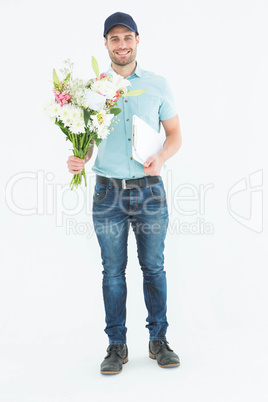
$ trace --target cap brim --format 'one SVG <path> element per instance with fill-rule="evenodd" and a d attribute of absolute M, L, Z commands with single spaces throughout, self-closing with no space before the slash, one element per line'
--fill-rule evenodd
<path fill-rule="evenodd" d="M 135 31 L 130 27 L 126 24 L 120 23 L 116 23 L 112 25 L 107 32 L 105 32 L 103 36 L 107 35 L 110 30 L 111 29 L 115 26 L 117 25 L 121 25 L 126 27 L 133 32 L 134 32 L 138 33 L 136 34 L 139 35 L 139 33 Z"/>

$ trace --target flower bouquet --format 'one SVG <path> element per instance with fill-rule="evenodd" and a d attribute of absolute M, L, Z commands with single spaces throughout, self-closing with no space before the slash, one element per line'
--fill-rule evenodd
<path fill-rule="evenodd" d="M 62 131 L 66 135 L 66 139 L 72 142 L 74 155 L 82 159 L 86 157 L 89 149 L 94 143 L 98 146 L 102 140 L 106 138 L 116 123 L 116 117 L 122 110 L 117 107 L 118 98 L 128 96 L 136 96 L 141 94 L 147 90 L 141 89 L 130 91 L 126 88 L 130 85 L 130 82 L 114 72 L 107 74 L 99 74 L 99 67 L 96 59 L 92 56 L 92 67 L 97 77 L 86 82 L 78 78 L 74 78 L 72 73 L 73 65 L 69 60 L 65 61 L 65 68 L 61 71 L 65 78 L 60 80 L 55 70 L 53 70 L 54 98 L 50 103 L 43 108 L 46 113 Z M 82 177 L 84 177 L 85 186 L 87 186 L 85 170 L 78 174 L 74 174 L 70 184 L 71 190 L 82 183 Z"/>

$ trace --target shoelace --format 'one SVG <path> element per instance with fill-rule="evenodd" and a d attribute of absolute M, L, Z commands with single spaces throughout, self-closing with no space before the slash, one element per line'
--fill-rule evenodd
<path fill-rule="evenodd" d="M 173 351 L 169 346 L 169 342 L 165 340 L 159 340 L 158 343 L 160 347 L 162 346 L 166 346 L 169 351 L 173 352 Z"/>
<path fill-rule="evenodd" d="M 122 345 L 114 344 L 112 344 L 108 346 L 107 350 L 108 354 L 107 357 L 111 355 L 112 351 L 114 351 L 119 355 L 117 356 L 121 357 L 120 354 L 120 350 L 122 349 Z"/>

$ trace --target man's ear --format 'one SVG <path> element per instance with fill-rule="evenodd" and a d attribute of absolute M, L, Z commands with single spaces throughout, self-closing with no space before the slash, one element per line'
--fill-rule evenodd
<path fill-rule="evenodd" d="M 140 36 L 138 34 L 136 38 L 137 46 L 139 44 L 140 40 Z"/>
<path fill-rule="evenodd" d="M 108 39 L 104 38 L 104 44 L 107 49 L 107 40 Z"/>

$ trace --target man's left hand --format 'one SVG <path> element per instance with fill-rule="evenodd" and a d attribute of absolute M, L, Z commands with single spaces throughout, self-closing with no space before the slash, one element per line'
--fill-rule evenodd
<path fill-rule="evenodd" d="M 149 175 L 154 176 L 160 175 L 160 173 L 162 166 L 164 162 L 164 159 L 160 153 L 153 155 L 147 159 L 148 160 L 144 163 L 144 167 L 143 171 L 144 173 Z"/>

